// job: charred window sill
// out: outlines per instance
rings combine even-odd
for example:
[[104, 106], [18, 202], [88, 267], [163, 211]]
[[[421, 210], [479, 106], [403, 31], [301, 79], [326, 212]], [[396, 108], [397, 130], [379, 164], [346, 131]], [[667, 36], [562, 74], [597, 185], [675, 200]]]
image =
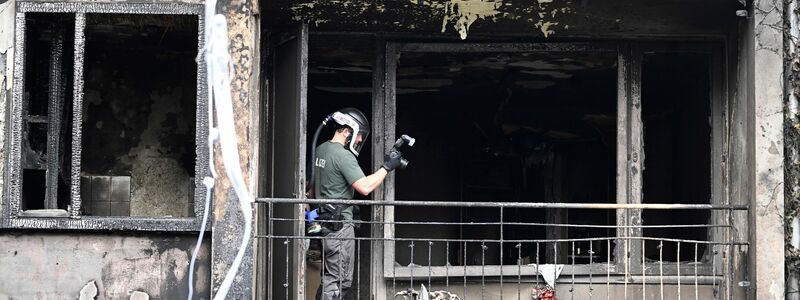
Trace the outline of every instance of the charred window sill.
[[181, 232], [196, 232], [200, 230], [200, 225], [201, 221], [195, 218], [167, 218], [145, 217], [94, 217], [86, 216], [78, 218], [44, 217], [21, 217], [10, 218], [5, 221], [2, 227], [8, 229], [28, 229], [51, 230], [115, 230], [138, 231], [158, 231]]
[[17, 1], [17, 9], [22, 12], [30, 12], [41, 11], [53, 13], [134, 13], [157, 14], [189, 14], [200, 15], [203, 11], [203, 4], [197, 3], [136, 3], [132, 2], [126, 3], [75, 2], [50, 2], [28, 1]]
[[69, 217], [69, 213], [67, 210], [55, 209], [36, 209], [34, 210], [27, 210], [19, 212], [19, 217], [23, 217], [28, 218], [32, 217], [35, 218], [62, 218]]

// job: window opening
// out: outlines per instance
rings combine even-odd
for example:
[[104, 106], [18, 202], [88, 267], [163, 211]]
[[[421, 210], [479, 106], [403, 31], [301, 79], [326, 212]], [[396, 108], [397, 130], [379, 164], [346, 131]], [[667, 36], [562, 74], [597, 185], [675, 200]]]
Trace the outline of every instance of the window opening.
[[[709, 54], [645, 54], [642, 66], [642, 117], [644, 136], [643, 203], [709, 204], [711, 197], [711, 73], [711, 62]], [[696, 224], [709, 224], [710, 213], [706, 210], [646, 210], [641, 213], [644, 225]], [[644, 228], [643, 236], [652, 237], [697, 240], [709, 240], [709, 228]], [[694, 244], [685, 243], [680, 247], [681, 258], [677, 257], [677, 243], [663, 243], [664, 261], [689, 261], [694, 259]], [[658, 242], [645, 243], [645, 255], [648, 259], [657, 260], [659, 256]], [[706, 244], [699, 244], [699, 253], [706, 251]]]
[[25, 36], [25, 47], [27, 51], [24, 62], [24, 92], [22, 110], [22, 189], [21, 210], [54, 209], [64, 210], [64, 217], [70, 201], [69, 193], [70, 173], [70, 151], [69, 140], [71, 125], [73, 51], [74, 37], [74, 14], [52, 13], [26, 13], [25, 18], [26, 25]]
[[[207, 149], [196, 145], [195, 136], [206, 136], [205, 124], [207, 115], [195, 112], [207, 110], [204, 92], [205, 67], [194, 62], [201, 41], [198, 36], [202, 21], [202, 4], [144, 4], [104, 3], [88, 6], [59, 3], [18, 2], [17, 7], [15, 61], [15, 88], [10, 106], [8, 176], [10, 200], [1, 219], [11, 228], [52, 229], [73, 229], [198, 230], [197, 210], [203, 210], [194, 200], [194, 194], [202, 195], [206, 187], [194, 181], [195, 174], [202, 176], [207, 173]], [[138, 185], [137, 178], [147, 184], [154, 182], [125, 169], [135, 158], [172, 159], [175, 163], [147, 164], [149, 176], [162, 180], [151, 186]], [[158, 176], [164, 169], [179, 175], [172, 178]], [[97, 140], [95, 133], [104, 131], [106, 135]], [[152, 118], [152, 111], [162, 112], [159, 118]], [[102, 218], [108, 216], [129, 216], [133, 218]], [[109, 163], [109, 157], [114, 155], [117, 161]], [[66, 221], [50, 217], [71, 217]], [[43, 218], [31, 223], [30, 217]], [[115, 151], [127, 149], [125, 153]]]
[[194, 179], [196, 155], [195, 137], [197, 97], [197, 73], [198, 17], [191, 15], [87, 14], [86, 23], [84, 121], [82, 126], [81, 190], [83, 215], [120, 216], [194, 217]]
[[[617, 53], [543, 53], [403, 53], [397, 67], [397, 135], [408, 134], [417, 138], [417, 145], [404, 154], [414, 166], [396, 174], [395, 195], [398, 200], [447, 200], [497, 202], [559, 202], [616, 203]], [[462, 223], [458, 226], [395, 225], [396, 238], [496, 239], [500, 237], [500, 225], [471, 225], [463, 223], [475, 222], [499, 222], [499, 208], [427, 208], [395, 207], [396, 222], [442, 221]], [[445, 244], [435, 245], [430, 264], [443, 267], [449, 254], [451, 265], [516, 264], [517, 250], [514, 243], [487, 243], [485, 252], [480, 250], [481, 243], [466, 244], [466, 261], [463, 245], [452, 244], [447, 254]], [[598, 225], [616, 225], [615, 211], [609, 210], [515, 209], [504, 211], [503, 222], [593, 224]], [[576, 228], [506, 225], [502, 238], [522, 240], [615, 236], [614, 228]], [[567, 243], [558, 244], [560, 251], [542, 248], [537, 259], [535, 243], [522, 246], [524, 263], [553, 263], [557, 251], [559, 262], [573, 261]], [[427, 247], [410, 248], [408, 242], [397, 241], [394, 250], [397, 263], [405, 267], [411, 263], [412, 249], [416, 262], [427, 266]], [[576, 243], [575, 264], [588, 263], [589, 243]], [[593, 245], [595, 262], [606, 261], [606, 245]]]

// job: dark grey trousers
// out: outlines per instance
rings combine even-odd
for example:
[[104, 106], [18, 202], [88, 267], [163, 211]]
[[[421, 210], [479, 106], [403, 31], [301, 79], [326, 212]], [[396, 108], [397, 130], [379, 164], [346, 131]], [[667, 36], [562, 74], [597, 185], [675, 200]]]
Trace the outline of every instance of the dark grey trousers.
[[345, 294], [352, 284], [352, 278], [354, 266], [354, 230], [352, 224], [345, 224], [341, 229], [328, 235], [322, 240], [323, 256], [323, 262], [321, 280], [321, 284], [318, 290], [316, 299], [329, 300], [339, 300], [344, 299]]

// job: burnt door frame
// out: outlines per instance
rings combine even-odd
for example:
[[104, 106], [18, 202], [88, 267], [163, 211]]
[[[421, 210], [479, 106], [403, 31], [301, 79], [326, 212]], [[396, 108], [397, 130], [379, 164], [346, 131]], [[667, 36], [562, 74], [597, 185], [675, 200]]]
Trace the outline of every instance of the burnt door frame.
[[[267, 149], [268, 178], [265, 184], [267, 197], [305, 199], [306, 181], [306, 150], [308, 43], [308, 24], [300, 23], [294, 31], [275, 36], [277, 41], [270, 48], [272, 69], [269, 84], [270, 95], [267, 109], [268, 127], [267, 133], [269, 142], [263, 144]], [[288, 239], [282, 240], [268, 239], [266, 258], [266, 268], [267, 299], [305, 299], [305, 248], [303, 239]], [[266, 212], [273, 212], [274, 216], [269, 216], [269, 224], [263, 224], [269, 235], [302, 236], [305, 231], [303, 222], [275, 222], [274, 218], [293, 220], [304, 220], [304, 209], [302, 205], [292, 204], [270, 204]], [[274, 259], [285, 260], [281, 263], [274, 263]]]

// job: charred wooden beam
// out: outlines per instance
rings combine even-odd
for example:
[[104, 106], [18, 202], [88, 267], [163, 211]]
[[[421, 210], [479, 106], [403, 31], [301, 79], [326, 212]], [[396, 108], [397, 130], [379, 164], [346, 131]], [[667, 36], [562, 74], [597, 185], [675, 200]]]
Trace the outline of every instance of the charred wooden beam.
[[58, 205], [57, 197], [58, 187], [58, 180], [60, 165], [59, 161], [60, 155], [61, 130], [62, 114], [64, 103], [64, 89], [65, 80], [62, 71], [64, 39], [65, 34], [63, 30], [55, 30], [53, 39], [50, 44], [50, 57], [48, 95], [48, 117], [46, 179], [45, 208], [50, 209], [56, 209]]

